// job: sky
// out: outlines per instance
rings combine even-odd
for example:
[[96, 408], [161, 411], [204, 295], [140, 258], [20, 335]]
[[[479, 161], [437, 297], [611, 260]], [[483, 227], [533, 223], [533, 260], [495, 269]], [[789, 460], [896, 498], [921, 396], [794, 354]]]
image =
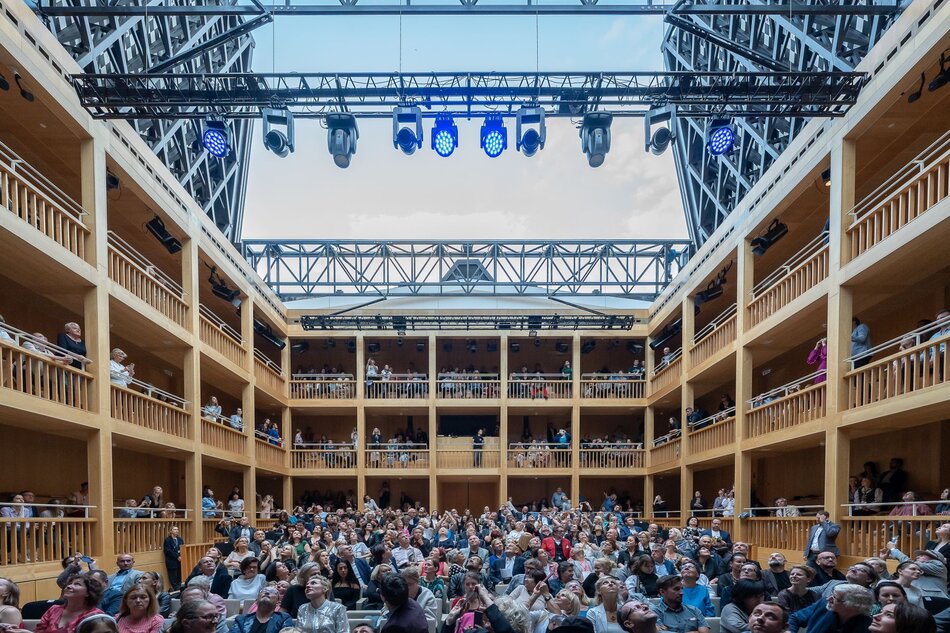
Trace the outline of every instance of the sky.
[[[326, 132], [315, 119], [296, 121], [296, 152], [282, 160], [263, 148], [259, 123], [254, 130], [243, 233], [244, 238], [383, 239], [617, 239], [686, 238], [687, 232], [671, 152], [658, 157], [645, 152], [641, 118], [615, 118], [611, 131], [611, 148], [603, 167], [589, 168], [577, 132], [569, 119], [547, 119], [547, 145], [530, 159], [514, 150], [513, 119], [509, 125], [509, 148], [499, 158], [489, 159], [479, 147], [480, 120], [455, 119], [459, 129], [459, 148], [446, 160], [429, 149], [430, 120], [424, 120], [424, 146], [410, 157], [392, 147], [392, 121], [360, 119], [358, 149], [348, 169], [336, 168], [326, 148]], [[450, 71], [626, 71], [663, 69], [660, 46], [664, 28], [661, 17], [573, 16], [522, 17], [482, 16], [342, 16], [338, 17], [284, 17], [255, 31], [254, 71], [261, 72], [387, 72], [401, 69], [405, 72]]]

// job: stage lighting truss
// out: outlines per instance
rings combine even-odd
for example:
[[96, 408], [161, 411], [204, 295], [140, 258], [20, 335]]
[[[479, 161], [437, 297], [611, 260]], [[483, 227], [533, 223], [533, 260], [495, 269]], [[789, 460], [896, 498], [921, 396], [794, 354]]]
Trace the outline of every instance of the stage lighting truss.
[[707, 146], [709, 151], [712, 155], [717, 156], [724, 154], [732, 150], [735, 139], [735, 131], [732, 126], [731, 120], [727, 119], [715, 119], [710, 122], [707, 132]]
[[431, 147], [440, 157], [449, 157], [458, 145], [458, 129], [451, 115], [442, 115], [436, 117], [434, 126], [431, 135]]
[[227, 125], [224, 121], [213, 119], [207, 119], [203, 130], [201, 144], [202, 146], [210, 155], [220, 159], [226, 157], [230, 151], [230, 131]]
[[521, 107], [516, 114], [516, 151], [520, 151], [527, 157], [533, 156], [539, 149], [543, 149], [546, 139], [545, 113], [542, 107]]
[[395, 108], [393, 114], [393, 145], [407, 155], [411, 155], [418, 149], [422, 147], [423, 141], [422, 109], [417, 106], [401, 106]]
[[292, 113], [288, 110], [283, 108], [262, 108], [263, 132], [263, 141], [266, 148], [279, 157], [283, 158], [294, 152], [295, 144], [294, 122]]
[[581, 140], [582, 151], [587, 155], [589, 165], [594, 168], [601, 166], [610, 148], [610, 127], [613, 116], [608, 113], [593, 112], [585, 115], [579, 132]]
[[490, 158], [497, 158], [507, 147], [507, 131], [503, 124], [503, 120], [501, 116], [487, 116], [481, 126], [480, 135], [480, 146]]
[[347, 168], [350, 164], [352, 156], [356, 153], [359, 134], [356, 119], [352, 114], [344, 113], [334, 113], [326, 116], [326, 122], [328, 133], [328, 149], [336, 165], [341, 168]]
[[[644, 129], [645, 151], [650, 152], [657, 156], [661, 156], [675, 139], [676, 121], [676, 106], [652, 107], [644, 118]], [[666, 123], [666, 125], [658, 128], [653, 132], [652, 126], [656, 123]]]

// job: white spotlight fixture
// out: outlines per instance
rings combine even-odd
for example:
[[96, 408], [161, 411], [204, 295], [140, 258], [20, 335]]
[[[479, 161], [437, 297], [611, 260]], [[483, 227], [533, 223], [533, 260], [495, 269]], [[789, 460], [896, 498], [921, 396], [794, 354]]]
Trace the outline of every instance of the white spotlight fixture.
[[[294, 152], [295, 146], [294, 122], [292, 113], [288, 109], [279, 108], [262, 108], [263, 130], [263, 140], [265, 147], [279, 157], [283, 158]], [[283, 126], [283, 131], [278, 129]]]
[[527, 157], [533, 156], [539, 149], [543, 149], [546, 139], [545, 113], [542, 107], [521, 107], [516, 114], [516, 150], [521, 152]]
[[610, 127], [612, 120], [612, 115], [608, 113], [591, 112], [585, 115], [579, 132], [581, 140], [582, 150], [587, 156], [589, 165], [594, 168], [601, 166], [610, 148]]
[[423, 133], [421, 107], [415, 106], [401, 106], [395, 108], [393, 114], [393, 145], [407, 155], [412, 155], [417, 149], [422, 147], [423, 139]]
[[[645, 150], [657, 156], [662, 155], [676, 138], [676, 115], [675, 106], [669, 104], [668, 106], [651, 108], [644, 118], [644, 130]], [[651, 128], [653, 124], [667, 122], [666, 126], [658, 127], [654, 132]]]
[[352, 156], [357, 152], [357, 142], [359, 135], [355, 116], [348, 113], [333, 113], [326, 116], [326, 123], [328, 131], [328, 151], [333, 157], [334, 163], [341, 168], [347, 168], [350, 164]]

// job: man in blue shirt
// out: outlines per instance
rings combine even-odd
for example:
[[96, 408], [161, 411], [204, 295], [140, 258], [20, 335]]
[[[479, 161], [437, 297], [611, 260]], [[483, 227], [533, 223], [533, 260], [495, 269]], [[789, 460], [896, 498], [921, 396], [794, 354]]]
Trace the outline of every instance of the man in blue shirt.
[[100, 605], [101, 609], [106, 613], [114, 616], [118, 612], [122, 598], [126, 591], [136, 584], [142, 572], [133, 569], [134, 559], [131, 554], [126, 553], [117, 555], [116, 563], [119, 570], [110, 577]]
[[699, 572], [696, 566], [691, 563], [683, 563], [680, 569], [680, 573], [682, 580], [682, 599], [685, 604], [695, 607], [702, 612], [704, 617], [713, 617], [716, 615], [715, 608], [710, 598], [708, 587], [698, 583], [699, 577]]

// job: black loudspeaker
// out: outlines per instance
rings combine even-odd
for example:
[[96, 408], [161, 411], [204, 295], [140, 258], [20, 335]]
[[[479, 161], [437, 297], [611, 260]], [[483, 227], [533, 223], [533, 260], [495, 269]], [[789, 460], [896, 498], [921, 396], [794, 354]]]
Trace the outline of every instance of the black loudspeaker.
[[179, 240], [173, 237], [167, 230], [161, 218], [156, 215], [153, 219], [146, 223], [145, 227], [157, 240], [161, 242], [168, 252], [172, 254], [178, 253], [182, 250], [182, 246]]

